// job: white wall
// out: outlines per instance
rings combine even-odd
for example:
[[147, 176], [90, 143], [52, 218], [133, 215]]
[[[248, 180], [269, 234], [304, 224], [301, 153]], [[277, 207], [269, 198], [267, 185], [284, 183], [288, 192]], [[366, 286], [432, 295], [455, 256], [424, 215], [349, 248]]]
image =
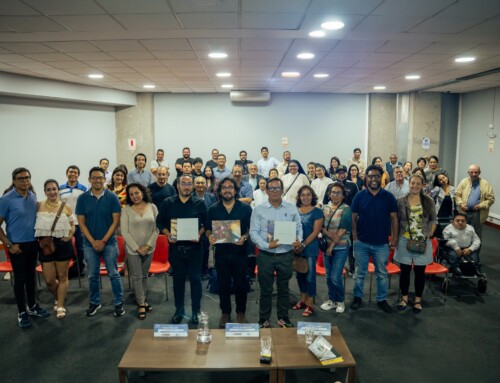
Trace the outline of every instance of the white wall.
[[49, 178], [54, 178], [61, 182], [66, 181], [65, 172], [68, 165], [75, 164], [80, 167], [82, 173], [80, 179], [81, 183], [88, 184], [88, 170], [93, 166], [97, 165], [100, 157], [109, 157], [111, 169], [116, 165], [115, 120], [114, 108], [109, 106], [99, 106], [81, 105], [68, 103], [14, 98], [0, 97], [0, 140], [1, 144], [0, 157], [0, 193], [11, 184], [11, 171], [18, 167], [26, 167], [32, 172], [32, 182], [39, 197], [43, 196], [43, 182]]
[[[464, 94], [463, 93], [461, 103], [461, 122], [459, 130], [459, 142], [456, 183], [467, 176], [467, 170], [469, 165], [474, 163], [480, 165], [481, 169], [481, 177], [487, 180], [491, 183], [496, 194], [497, 201], [490, 210], [490, 216], [492, 213], [496, 223], [500, 225], [500, 174], [499, 170], [500, 158], [500, 137], [493, 139], [495, 147], [493, 151], [488, 151], [488, 143], [492, 139], [488, 138], [488, 133], [493, 132], [500, 136], [500, 88]], [[493, 130], [488, 127], [492, 123], [497, 126]], [[496, 115], [496, 124], [494, 120]]]
[[281, 137], [288, 136], [290, 150], [293, 158], [298, 159], [304, 167], [309, 161], [321, 162], [326, 165], [332, 156], [337, 155], [345, 164], [352, 155], [353, 148], [359, 147], [366, 153], [366, 95], [328, 94], [272, 94], [272, 102], [268, 105], [231, 105], [228, 94], [220, 95], [207, 95], [155, 94], [155, 146], [165, 150], [167, 159], [171, 165], [181, 156], [181, 149], [188, 145], [191, 149], [192, 157], [200, 156], [205, 162], [209, 160], [212, 148], [218, 148], [220, 152], [226, 154], [229, 164], [234, 164], [240, 150], [247, 150], [249, 159], [256, 161], [261, 158], [260, 148], [267, 145], [271, 155], [281, 161], [284, 149], [281, 145]]

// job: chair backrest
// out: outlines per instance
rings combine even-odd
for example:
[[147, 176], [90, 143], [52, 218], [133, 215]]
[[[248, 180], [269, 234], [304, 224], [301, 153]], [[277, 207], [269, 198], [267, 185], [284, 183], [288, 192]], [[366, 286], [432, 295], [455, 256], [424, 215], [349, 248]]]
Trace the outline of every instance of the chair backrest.
[[125, 262], [126, 255], [125, 250], [125, 242], [123, 237], [119, 235], [116, 235], [117, 240], [118, 252], [118, 257], [117, 261], [120, 265], [121, 264]]
[[157, 239], [155, 249], [153, 255], [153, 260], [159, 262], [164, 263], [168, 262], [169, 254], [169, 244], [166, 236], [162, 234], [160, 234]]
[[2, 244], [2, 246], [4, 250], [6, 257], [7, 261], [11, 262], [10, 261], [10, 258], [8, 250], [5, 244]]
[[389, 251], [388, 264], [392, 262], [393, 258], [394, 258], [395, 252], [394, 248], [390, 248]]
[[432, 248], [432, 253], [433, 259], [436, 259], [439, 245], [437, 238], [433, 237], [431, 240]]
[[322, 251], [320, 249], [319, 252], [317, 260], [317, 264], [321, 267], [324, 267], [324, 256]]

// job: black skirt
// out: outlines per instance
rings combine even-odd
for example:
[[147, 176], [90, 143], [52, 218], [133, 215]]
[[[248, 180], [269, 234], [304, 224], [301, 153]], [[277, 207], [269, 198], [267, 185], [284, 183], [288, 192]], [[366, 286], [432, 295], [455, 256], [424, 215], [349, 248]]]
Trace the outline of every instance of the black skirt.
[[61, 262], [66, 261], [74, 258], [74, 250], [73, 245], [71, 240], [67, 242], [63, 241], [59, 238], [53, 238], [56, 246], [56, 251], [52, 254], [48, 256], [44, 255], [40, 248], [39, 251], [39, 260], [41, 263], [46, 262], [54, 262], [52, 261]]

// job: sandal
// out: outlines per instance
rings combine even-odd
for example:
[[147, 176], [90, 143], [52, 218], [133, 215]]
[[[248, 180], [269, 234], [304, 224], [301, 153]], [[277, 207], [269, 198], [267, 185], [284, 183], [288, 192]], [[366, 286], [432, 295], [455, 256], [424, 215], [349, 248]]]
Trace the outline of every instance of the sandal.
[[408, 301], [402, 298], [401, 299], [401, 300], [399, 304], [397, 306], [398, 310], [401, 311], [405, 310], [407, 307]]
[[146, 312], [151, 312], [153, 309], [153, 307], [147, 303], [144, 304], [144, 305], [146, 309]]
[[146, 305], [139, 305], [138, 308], [138, 317], [140, 320], [144, 320], [146, 317]]
[[55, 313], [56, 311], [57, 313], [57, 308], [58, 308], [57, 304], [57, 300], [55, 300], [53, 309]]
[[65, 308], [61, 307], [60, 307], [56, 309], [57, 315], [56, 313], [56, 317], [57, 319], [61, 319], [65, 318], [66, 314], [66, 312]]
[[309, 306], [306, 306], [306, 308], [302, 314], [303, 317], [308, 317], [312, 315], [314, 310], [313, 307]]
[[[422, 301], [417, 301], [419, 302], [414, 302], [413, 309], [413, 313], [418, 314], [422, 312]], [[421, 307], [416, 307], [419, 306]]]
[[295, 304], [292, 308], [292, 310], [299, 310], [306, 307], [305, 303], [301, 301], [299, 301], [299, 302]]

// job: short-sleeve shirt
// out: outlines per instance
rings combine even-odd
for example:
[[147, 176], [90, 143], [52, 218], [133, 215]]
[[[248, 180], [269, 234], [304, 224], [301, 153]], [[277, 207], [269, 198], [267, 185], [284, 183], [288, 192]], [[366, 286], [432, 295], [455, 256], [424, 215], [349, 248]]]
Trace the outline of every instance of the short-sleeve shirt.
[[357, 229], [357, 236], [360, 241], [373, 245], [382, 245], [388, 243], [388, 238], [391, 233], [391, 213], [398, 213], [397, 202], [394, 196], [389, 192], [381, 188], [375, 196], [366, 189], [357, 193], [352, 203], [351, 208], [352, 212], [358, 214]]
[[176, 195], [176, 192], [173, 186], [169, 184], [165, 184], [164, 186], [159, 186], [157, 182], [152, 183], [147, 186], [151, 193], [152, 201], [159, 211], [162, 202], [167, 198], [171, 196]]
[[[103, 192], [98, 199], [90, 190], [78, 197], [76, 208], [76, 216], [85, 216], [85, 224], [93, 238], [100, 241], [106, 234], [113, 222], [113, 213], [121, 213], [121, 206], [117, 196], [109, 190], [103, 189]], [[115, 240], [115, 234], [113, 233], [109, 240]], [[85, 236], [84, 237], [85, 242], [90, 245], [90, 244]]]
[[[345, 247], [350, 246], [350, 234], [352, 230], [352, 213], [350, 207], [346, 203], [342, 203], [337, 209], [333, 208], [331, 204], [323, 205], [323, 212], [325, 217], [323, 225], [327, 231], [336, 231], [340, 229], [345, 229], [346, 231], [344, 235], [340, 237], [336, 244], [336, 248]], [[327, 242], [331, 243], [331, 239], [327, 237]]]
[[1, 197], [0, 197], [0, 217], [4, 218], [6, 225], [6, 233], [9, 240], [13, 243], [23, 243], [35, 241], [35, 227], [37, 204], [36, 195], [29, 190], [26, 197], [19, 194], [14, 188]]
[[[300, 209], [299, 213], [302, 225], [303, 235], [304, 241], [312, 233], [314, 229], [314, 225], [317, 220], [323, 218], [323, 211], [315, 206], [312, 210], [304, 214], [300, 213]], [[317, 237], [313, 241], [306, 246], [303, 252], [303, 256], [312, 257], [317, 257], [319, 252], [319, 245]]]

